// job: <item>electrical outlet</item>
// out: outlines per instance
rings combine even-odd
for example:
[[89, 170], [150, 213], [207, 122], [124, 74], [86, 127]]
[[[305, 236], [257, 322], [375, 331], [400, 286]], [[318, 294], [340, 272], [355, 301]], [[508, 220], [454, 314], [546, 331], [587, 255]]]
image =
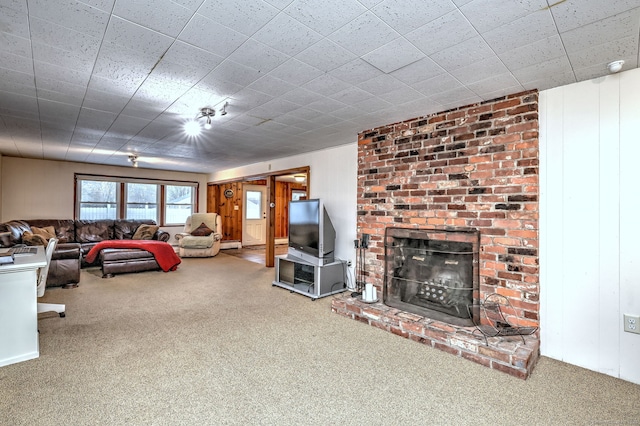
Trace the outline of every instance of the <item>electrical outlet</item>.
[[347, 261], [347, 266], [350, 267], [352, 266], [352, 261], [350, 260]]
[[640, 334], [640, 316], [635, 315], [623, 314], [624, 322], [624, 331], [632, 333]]

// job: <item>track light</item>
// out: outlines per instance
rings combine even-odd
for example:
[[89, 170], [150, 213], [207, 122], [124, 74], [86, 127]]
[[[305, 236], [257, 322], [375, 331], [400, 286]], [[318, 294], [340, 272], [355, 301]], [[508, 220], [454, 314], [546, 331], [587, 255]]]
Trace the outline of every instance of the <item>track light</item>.
[[128, 158], [128, 161], [131, 162], [133, 167], [138, 167], [138, 156], [134, 154], [130, 154]]
[[[216, 111], [214, 108], [206, 107], [201, 109], [197, 115], [194, 120], [189, 121], [184, 124], [184, 129], [188, 136], [195, 136], [199, 135], [201, 131], [201, 127], [198, 121], [202, 118], [206, 118], [204, 126], [204, 129], [208, 130], [212, 128], [212, 117], [216, 116]], [[219, 112], [222, 117], [227, 114], [226, 108], [229, 104], [225, 102]]]

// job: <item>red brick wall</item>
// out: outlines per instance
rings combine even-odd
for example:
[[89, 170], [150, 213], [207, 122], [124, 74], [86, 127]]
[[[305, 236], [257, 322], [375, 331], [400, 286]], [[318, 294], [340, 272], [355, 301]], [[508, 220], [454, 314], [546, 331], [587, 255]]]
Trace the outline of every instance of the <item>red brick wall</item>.
[[480, 297], [496, 292], [508, 297], [517, 311], [516, 324], [537, 326], [539, 319], [538, 217], [539, 213], [538, 158], [538, 91], [528, 91], [493, 100], [466, 106], [365, 131], [359, 134], [358, 163], [358, 232], [371, 234], [371, 241], [367, 256], [368, 281], [382, 289], [384, 270], [384, 250], [382, 246], [384, 230], [387, 226], [439, 229], [462, 227], [479, 229], [481, 234], [480, 271]]

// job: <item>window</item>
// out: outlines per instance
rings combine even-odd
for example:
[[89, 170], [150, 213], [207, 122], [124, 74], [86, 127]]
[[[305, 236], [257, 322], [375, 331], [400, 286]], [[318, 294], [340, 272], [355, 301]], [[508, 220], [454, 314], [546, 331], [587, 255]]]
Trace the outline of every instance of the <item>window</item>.
[[198, 183], [192, 182], [158, 181], [154, 180], [118, 177], [83, 175], [76, 175], [77, 186], [76, 217], [85, 220], [110, 219], [119, 219], [152, 220], [161, 225], [173, 225], [184, 224], [187, 217], [196, 211]]
[[246, 219], [250, 220], [253, 219], [262, 219], [261, 206], [261, 201], [262, 195], [261, 191], [256, 191], [246, 190]]
[[79, 218], [88, 220], [103, 219], [115, 219], [117, 215], [117, 189], [116, 182], [100, 181], [83, 180], [79, 182]]
[[187, 217], [192, 214], [193, 210], [195, 195], [194, 186], [188, 186], [166, 185], [165, 218], [165, 222], [168, 224], [178, 224], [185, 223]]
[[149, 219], [159, 222], [157, 205], [159, 186], [154, 184], [126, 183], [126, 195], [127, 201], [125, 218], [138, 220]]

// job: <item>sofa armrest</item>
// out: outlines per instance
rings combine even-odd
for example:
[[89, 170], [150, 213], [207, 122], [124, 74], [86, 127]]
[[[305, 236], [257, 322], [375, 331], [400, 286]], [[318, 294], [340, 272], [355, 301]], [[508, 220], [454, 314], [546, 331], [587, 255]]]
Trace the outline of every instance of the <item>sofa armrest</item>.
[[153, 239], [160, 241], [168, 242], [168, 241], [170, 238], [170, 233], [167, 232], [159, 229], [154, 235]]
[[57, 245], [52, 256], [52, 260], [71, 259], [79, 259], [81, 255], [81, 245], [78, 243], [63, 243]]

